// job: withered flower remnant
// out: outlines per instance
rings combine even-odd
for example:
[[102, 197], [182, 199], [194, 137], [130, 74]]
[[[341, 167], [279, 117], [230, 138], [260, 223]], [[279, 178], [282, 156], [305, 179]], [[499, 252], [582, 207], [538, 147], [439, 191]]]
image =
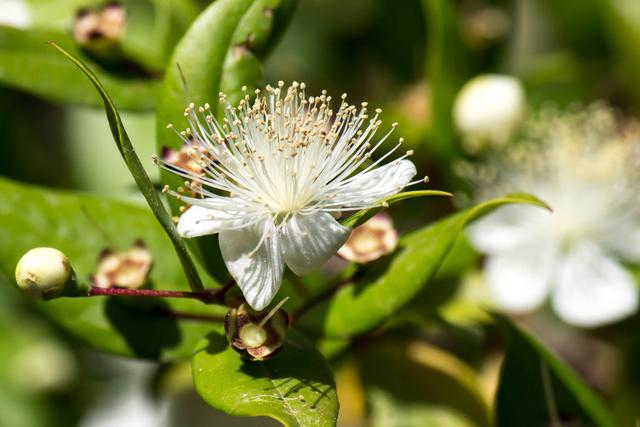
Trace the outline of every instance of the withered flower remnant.
[[394, 227], [391, 217], [385, 213], [378, 213], [366, 222], [353, 230], [347, 241], [338, 251], [338, 255], [347, 260], [358, 263], [369, 263], [393, 252], [397, 246], [399, 238], [398, 232]]
[[122, 252], [107, 249], [102, 252], [99, 257], [97, 270], [93, 278], [93, 286], [104, 288], [121, 287], [126, 288], [137, 289], [143, 287], [147, 280], [149, 272], [153, 262], [153, 257], [142, 241], [136, 241], [129, 250]]

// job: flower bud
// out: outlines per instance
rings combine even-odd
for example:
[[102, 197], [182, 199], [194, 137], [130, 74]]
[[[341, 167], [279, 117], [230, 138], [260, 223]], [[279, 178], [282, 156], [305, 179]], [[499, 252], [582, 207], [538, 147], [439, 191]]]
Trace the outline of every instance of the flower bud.
[[465, 148], [469, 151], [474, 152], [488, 145], [499, 146], [508, 142], [522, 120], [525, 110], [525, 95], [521, 83], [515, 78], [502, 75], [480, 75], [467, 82], [462, 88], [455, 99], [454, 108], [454, 121], [464, 140]]
[[244, 303], [238, 307], [231, 309], [227, 314], [225, 320], [225, 334], [232, 347], [244, 357], [254, 361], [266, 360], [274, 356], [281, 348], [289, 326], [289, 318], [286, 312], [280, 308], [282, 303], [277, 306], [267, 314], [255, 311], [248, 304]]
[[15, 274], [15, 278], [19, 287], [34, 298], [46, 300], [62, 296], [72, 289], [75, 282], [75, 276], [68, 259], [62, 252], [53, 248], [41, 247], [32, 249], [21, 258], [16, 267]]
[[353, 230], [347, 241], [338, 251], [338, 255], [349, 261], [360, 263], [367, 263], [375, 260], [394, 251], [397, 245], [399, 239], [398, 234], [389, 215], [385, 213], [378, 213], [366, 222]]

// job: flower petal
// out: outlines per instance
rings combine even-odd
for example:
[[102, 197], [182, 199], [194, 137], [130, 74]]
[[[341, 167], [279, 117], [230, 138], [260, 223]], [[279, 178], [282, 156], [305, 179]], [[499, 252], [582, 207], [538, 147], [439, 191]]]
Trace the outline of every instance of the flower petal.
[[640, 227], [630, 221], [621, 221], [614, 219], [610, 219], [605, 226], [598, 237], [601, 243], [624, 259], [631, 262], [640, 262]]
[[340, 204], [345, 207], [370, 205], [384, 198], [397, 193], [405, 187], [417, 173], [415, 165], [410, 161], [406, 159], [392, 162], [364, 173], [357, 174], [345, 181], [339, 186], [335, 190], [336, 195], [333, 201]]
[[189, 199], [189, 203], [197, 203], [186, 210], [180, 217], [177, 226], [178, 233], [183, 237], [189, 238], [218, 233], [222, 230], [230, 228], [237, 228], [241, 226], [246, 215], [245, 213], [236, 209], [224, 209], [218, 208], [234, 205], [233, 199], [222, 199], [222, 205], [220, 200], [198, 199]]
[[550, 218], [550, 213], [527, 206], [508, 205], [504, 206], [474, 222], [468, 229], [469, 236], [472, 243], [479, 251], [490, 254], [500, 254], [522, 244], [526, 240], [538, 237], [541, 225]]
[[505, 253], [489, 256], [486, 265], [486, 271], [491, 291], [497, 304], [506, 311], [517, 313], [525, 312], [534, 309], [542, 303], [549, 291], [554, 265], [554, 255], [556, 251], [551, 244], [536, 239], [522, 244]]
[[587, 242], [573, 248], [560, 262], [557, 274], [557, 283], [552, 294], [552, 304], [559, 317], [569, 324], [585, 327], [593, 327], [615, 322], [637, 311], [638, 301], [637, 289], [629, 273], [615, 260], [606, 255], [599, 246], [591, 242]]
[[249, 305], [256, 310], [261, 310], [268, 306], [276, 294], [281, 284], [284, 266], [282, 259], [280, 239], [269, 219], [254, 225], [240, 229], [220, 231], [219, 242], [222, 256], [231, 275], [236, 281]]
[[341, 225], [329, 214], [325, 212], [317, 212], [309, 215], [297, 215], [292, 217], [287, 224], [283, 232], [282, 242], [284, 253], [284, 260], [291, 270], [298, 275], [306, 274], [321, 265], [337, 252], [347, 239], [351, 231], [350, 229]]

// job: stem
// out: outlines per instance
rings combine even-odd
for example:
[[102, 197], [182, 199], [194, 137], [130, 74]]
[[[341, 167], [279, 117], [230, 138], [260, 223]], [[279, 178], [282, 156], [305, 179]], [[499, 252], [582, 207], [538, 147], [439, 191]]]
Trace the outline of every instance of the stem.
[[158, 290], [147, 289], [111, 288], [107, 288], [91, 287], [88, 292], [87, 296], [123, 296], [146, 297], [175, 298], [187, 298], [199, 300], [205, 303], [223, 303], [225, 295], [230, 288], [235, 284], [235, 280], [229, 280], [222, 288], [210, 289], [206, 289], [203, 291], [180, 291]]

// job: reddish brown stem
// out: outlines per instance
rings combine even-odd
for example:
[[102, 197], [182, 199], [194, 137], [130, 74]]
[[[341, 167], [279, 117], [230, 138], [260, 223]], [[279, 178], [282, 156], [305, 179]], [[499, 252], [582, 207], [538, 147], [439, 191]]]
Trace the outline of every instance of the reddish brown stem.
[[122, 296], [145, 297], [174, 298], [185, 298], [196, 299], [206, 303], [223, 303], [225, 294], [235, 283], [232, 279], [221, 288], [209, 289], [202, 291], [176, 291], [162, 290], [144, 289], [112, 288], [107, 288], [91, 287], [87, 296]]

